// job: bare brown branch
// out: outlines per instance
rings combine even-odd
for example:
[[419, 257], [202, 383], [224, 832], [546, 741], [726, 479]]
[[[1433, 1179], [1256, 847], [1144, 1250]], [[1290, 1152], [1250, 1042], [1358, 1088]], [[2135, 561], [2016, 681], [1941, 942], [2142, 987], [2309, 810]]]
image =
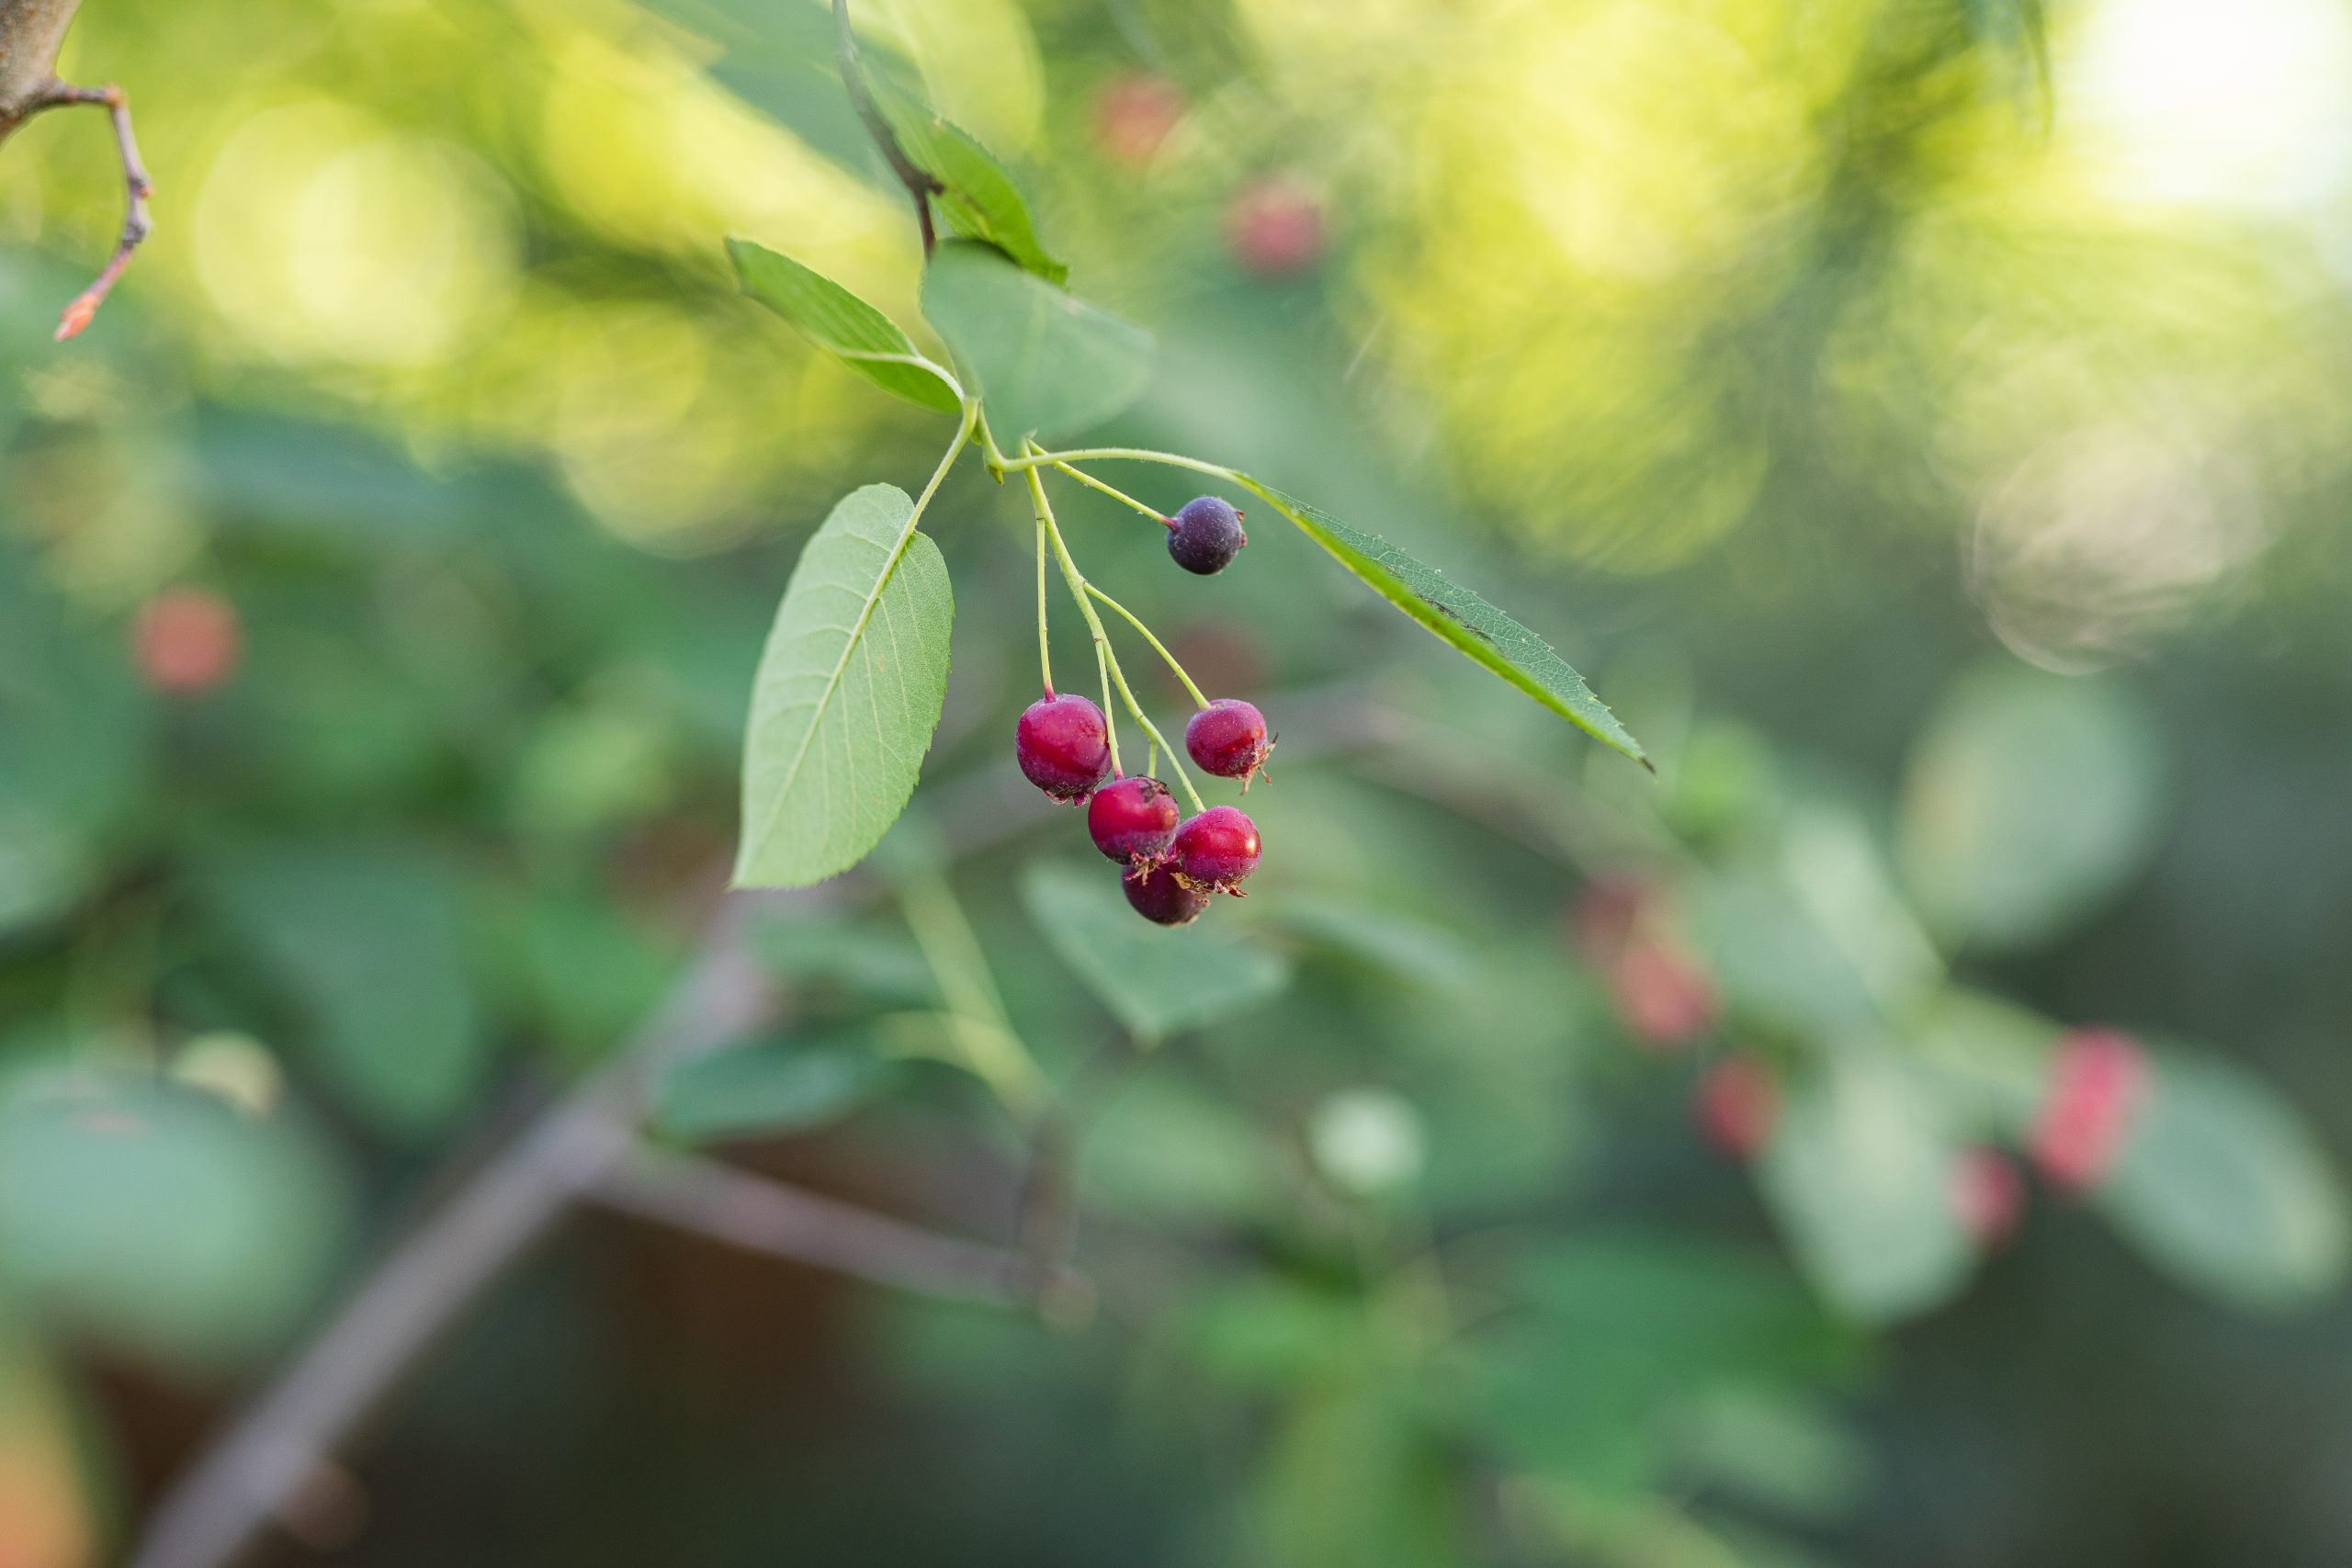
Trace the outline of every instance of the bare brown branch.
[[62, 83], [55, 74], [55, 59], [80, 0], [0, 0], [0, 141], [30, 118], [51, 108], [76, 105], [100, 105], [109, 109], [127, 193], [126, 216], [116, 249], [93, 283], [65, 307], [54, 336], [60, 342], [79, 334], [88, 324], [152, 229], [148, 205], [154, 187], [140, 156], [126, 97], [119, 87], [84, 88]]

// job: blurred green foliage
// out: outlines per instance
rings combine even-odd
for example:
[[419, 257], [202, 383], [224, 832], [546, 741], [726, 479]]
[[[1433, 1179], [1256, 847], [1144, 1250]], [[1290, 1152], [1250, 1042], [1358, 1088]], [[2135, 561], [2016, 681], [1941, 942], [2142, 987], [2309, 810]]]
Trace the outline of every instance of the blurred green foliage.
[[[966, 1233], [1009, 1235], [1024, 1150], [986, 1090], [1027, 1050], [1080, 1116], [1080, 1257], [1103, 1291], [1087, 1331], [892, 1300], [598, 1223], [483, 1305], [356, 1470], [373, 1519], [352, 1561], [1315, 1563], [2336, 1563], [2352, 1541], [2318, 1474], [2352, 1445], [2341, 1398], [2348, 836], [2344, 185], [2330, 158], [2352, 24], [2325, 0], [2220, 17], [2144, 0], [2052, 11], [2045, 107], [2025, 10], [1955, 4], [895, 1], [856, 7], [878, 72], [1011, 160], [1075, 283], [1160, 339], [1150, 389], [1102, 434], [1228, 462], [1396, 541], [1523, 619], [1590, 674], [1660, 764], [1655, 783], [1405, 625], [1301, 537], [1269, 527], [1222, 577], [1175, 581], [1154, 528], [1082, 491], [1062, 502], [1073, 548], [1215, 688], [1257, 700], [1291, 741], [1247, 802], [1269, 845], [1250, 896], [1169, 943], [1132, 924], [1065, 815], [974, 854], [921, 821], [885, 852], [875, 908], [755, 931], [794, 1021], [667, 1079], [656, 1130]], [[797, 0], [380, 0], [207, 6], [90, 0], [67, 70], [129, 86], [159, 185], [157, 236], [85, 339], [46, 337], [119, 219], [100, 126], [53, 114], [0, 151], [0, 1562], [72, 1568], [114, 1550], [236, 1379], [256, 1378], [514, 1114], [606, 1055], [675, 977], [736, 845], [736, 748], [761, 639], [801, 540], [857, 484], [919, 481], [946, 433], [737, 296], [720, 238], [746, 234], [854, 288], [924, 346], [912, 224], [839, 91], [824, 9]], [[1013, 811], [1003, 738], [1033, 680], [1027, 503], [965, 468], [930, 514], [958, 601], [947, 705], [917, 810]], [[2106, 1179], [2079, 1198], [2035, 1175], [2014, 1241], [1972, 1233], [1952, 1182], [1972, 1150], [2030, 1157], [2067, 1028], [2147, 1030], [2152, 1068]], [[219, 594], [242, 642], [217, 688], [167, 693], [141, 679], [141, 607], [174, 584]], [[1763, 1064], [1781, 1100], [1750, 1170], [1691, 1130], [1690, 1100], [1731, 1056]], [[1308, 267], [1261, 271], [1237, 199], [1269, 178], [1311, 196], [1325, 241]], [[1165, 509], [1197, 487], [1144, 470], [1118, 479]]]

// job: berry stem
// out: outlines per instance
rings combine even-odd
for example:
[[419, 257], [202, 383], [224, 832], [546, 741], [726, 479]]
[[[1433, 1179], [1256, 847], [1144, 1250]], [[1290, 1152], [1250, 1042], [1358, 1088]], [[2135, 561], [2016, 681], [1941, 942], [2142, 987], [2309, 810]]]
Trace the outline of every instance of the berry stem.
[[1145, 448], [1110, 447], [1079, 449], [1052, 453], [1035, 451], [1017, 458], [1008, 458], [1003, 465], [1007, 472], [1044, 466], [1063, 466], [1084, 460], [1120, 459], [1157, 462], [1207, 474], [1255, 490], [1234, 470], [1226, 467], [1185, 456]]
[[1123, 503], [1165, 527], [1172, 526], [1172, 520], [1154, 509], [1086, 472], [1067, 463], [1057, 462], [1053, 466], [1087, 486]]
[[1044, 694], [1049, 698], [1055, 694], [1049, 649], [1046, 574], [1046, 533], [1041, 520], [1035, 529], [1037, 628]]
[[1162, 658], [1194, 701], [1198, 708], [1204, 709], [1211, 705], [1201, 690], [1176, 659], [1141, 620], [1090, 581], [1086, 584], [1087, 591], [1129, 623]]
[[[1087, 584], [1067, 549], [1037, 472], [1033, 468], [1024, 470], [1024, 478], [1030, 489], [1036, 523], [1043, 537], [1051, 543], [1069, 590], [1085, 619], [1093, 641], [1102, 687], [1105, 736], [1114, 775], [1123, 773], [1115, 726], [1115, 705], [1113, 699], [1113, 671], [1115, 661], [1111, 654], [1108, 637], [1086, 595]], [[1040, 572], [1042, 592], [1042, 561]]]
[[[1207, 808], [1177, 756], [1135, 698], [1093, 604], [1087, 581], [1072, 558], [1054, 517], [1035, 462], [1025, 460], [1021, 467], [1030, 487], [1035, 513], [1053, 547], [1068, 586], [1095, 640], [1099, 658], [1110, 682], [1114, 682], [1121, 702], [1158, 750], [1167, 750], [1172, 770], [1196, 814]], [[1114, 770], [1118, 765], [1114, 731], [1111, 737]], [[1109, 725], [1109, 693], [1105, 693], [1106, 729]]]

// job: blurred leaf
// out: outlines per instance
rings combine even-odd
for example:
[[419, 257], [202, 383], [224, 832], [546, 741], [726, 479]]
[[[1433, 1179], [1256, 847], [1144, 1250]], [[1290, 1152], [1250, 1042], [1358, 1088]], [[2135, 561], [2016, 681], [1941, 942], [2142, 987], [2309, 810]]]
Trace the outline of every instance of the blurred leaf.
[[1349, 1380], [1314, 1384], [1289, 1406], [1256, 1475], [1267, 1562], [1306, 1568], [1456, 1568], [1468, 1562], [1462, 1500], [1413, 1379], [1375, 1366]]
[[910, 498], [893, 486], [864, 486], [841, 502], [808, 542], [781, 602], [755, 677], [743, 753], [741, 841], [733, 878], [735, 886], [805, 886], [850, 868], [874, 847], [906, 806], [940, 715], [945, 694], [953, 597], [944, 562], [930, 538], [914, 529]]
[[1181, 1331], [1201, 1370], [1223, 1382], [1246, 1390], [1289, 1387], [1328, 1374], [1356, 1354], [1372, 1324], [1364, 1303], [1359, 1298], [1280, 1278], [1253, 1275], [1210, 1286], [1184, 1313]]
[[1335, 898], [1293, 897], [1272, 902], [1258, 913], [1264, 919], [1375, 972], [1442, 990], [1461, 990], [1472, 983], [1476, 963], [1467, 945], [1451, 931], [1414, 917]]
[[2024, 1139], [2048, 1090], [2050, 1051], [2064, 1032], [2058, 1024], [1995, 997], [1954, 987], [1945, 989], [1912, 1024], [1907, 1037], [1914, 1055], [1938, 1079], [1939, 1102], [1949, 1121], [1976, 1134], [2013, 1142]]
[[664, 1076], [657, 1095], [656, 1121], [664, 1134], [691, 1142], [775, 1136], [814, 1129], [842, 1118], [884, 1092], [896, 1076], [895, 1065], [876, 1055], [865, 1036], [843, 1032], [808, 1040], [795, 1038], [761, 1041], [681, 1064]]
[[2054, 936], [2116, 892], [2143, 863], [2158, 825], [2161, 761], [2152, 727], [2143, 710], [2114, 684], [2003, 666], [1965, 677], [1956, 684], [1915, 749], [1905, 783], [1900, 835], [1904, 869], [1933, 926], [1950, 941], [1991, 949], [2023, 948]]
[[2192, 1287], [2247, 1306], [2278, 1307], [2309, 1301], [2340, 1283], [2347, 1259], [2347, 1215], [2343, 1181], [2296, 1115], [2267, 1086], [2226, 1061], [2168, 1054], [2155, 1059], [2155, 1070], [2115, 1164], [2095, 1193], [2100, 1210], [2158, 1265]]
[[808, 918], [781, 918], [756, 922], [751, 937], [760, 959], [779, 977], [800, 983], [831, 983], [871, 1001], [900, 1007], [928, 1008], [940, 1002], [940, 987], [921, 951], [903, 931], [876, 923]]
[[1523, 1308], [1474, 1337], [1475, 1414], [1513, 1462], [1602, 1490], [1631, 1493], [1653, 1482], [1678, 1427], [1727, 1388], [1754, 1391], [1790, 1386], [1838, 1369], [1846, 1358], [1846, 1340], [1777, 1264], [1729, 1251], [1655, 1235], [1623, 1234], [1531, 1247], [1522, 1268]]
[[746, 240], [731, 238], [726, 243], [744, 292], [802, 330], [809, 338], [883, 389], [938, 412], [957, 413], [961, 406], [956, 389], [941, 369], [921, 355], [906, 333], [886, 315], [847, 289], [791, 259]]
[[1291, 978], [1287, 963], [1263, 946], [1220, 932], [1202, 922], [1171, 930], [1152, 925], [1134, 913], [1118, 884], [1118, 871], [1106, 862], [1091, 875], [1065, 863], [1042, 862], [1032, 865], [1023, 881], [1024, 902], [1053, 949], [1129, 1032], [1141, 1042], [1155, 1043], [1188, 1030], [1204, 1028], [1261, 1005], [1283, 990]]
[[1917, 1314], [1948, 1298], [1964, 1280], [1973, 1255], [1953, 1209], [1951, 1193], [1951, 1149], [1930, 1100], [1905, 1065], [1881, 1053], [1854, 1051], [1833, 1055], [1824, 1070], [1799, 1083], [1784, 1107], [1759, 1165], [1763, 1193], [1790, 1239], [1801, 1268], [1825, 1297], [1848, 1315], [1866, 1323], [1884, 1323]]
[[[999, 251], [1023, 270], [1057, 288], [1067, 280], [1069, 266], [1046, 252], [1022, 194], [1003, 165], [972, 136], [885, 82], [873, 83], [876, 103], [909, 160], [941, 184], [932, 199], [948, 234]], [[938, 254], [978, 248], [974, 243], [941, 245]]]
[[1811, 1407], [1789, 1398], [1764, 1396], [1747, 1391], [1729, 1391], [1708, 1398], [1679, 1430], [1675, 1443], [1677, 1466], [1697, 1473], [1711, 1486], [1724, 1488], [1788, 1514], [1832, 1522], [1856, 1500], [1868, 1476], [1867, 1455], [1859, 1440], [1845, 1428]]
[[62, 1322], [166, 1359], [204, 1365], [253, 1354], [288, 1330], [324, 1278], [345, 1214], [337, 1176], [315, 1145], [283, 1123], [251, 1120], [211, 1096], [125, 1075], [52, 1066], [29, 1071], [0, 1089], [0, 1272]]
[[1149, 333], [1028, 274], [989, 247], [966, 241], [941, 243], [926, 270], [922, 293], [924, 314], [950, 346], [982, 401], [991, 437], [1009, 453], [1027, 435], [1047, 442], [1081, 432], [1119, 413], [1141, 394], [1151, 375], [1154, 348]]
[[1269, 1142], [1240, 1112], [1163, 1073], [1143, 1075], [1106, 1107], [1087, 1134], [1081, 1153], [1080, 1189], [1109, 1211], [1150, 1224], [1203, 1226], [1231, 1224], [1259, 1216], [1272, 1201], [1278, 1186]]
[[1736, 863], [1714, 874], [1691, 879], [1685, 892], [1692, 933], [1703, 950], [1709, 971], [1734, 1013], [1747, 1021], [1815, 1038], [1837, 1039], [1869, 1031], [1882, 1021], [1878, 1002], [1847, 957], [1794, 892], [1766, 864]]
[[112, 626], [76, 626], [39, 582], [31, 558], [0, 540], [0, 932], [51, 918], [83, 896], [101, 873], [107, 839], [132, 805], [144, 771], [147, 713]]
[[198, 864], [199, 889], [228, 929], [253, 951], [300, 1022], [297, 1038], [332, 1088], [355, 1111], [384, 1132], [410, 1137], [435, 1131], [462, 1108], [488, 1063], [470, 985], [458, 890], [430, 858], [410, 851], [355, 844], [272, 841], [214, 854]]
[[1624, 755], [1648, 765], [1640, 745], [1564, 660], [1534, 633], [1482, 598], [1374, 536], [1355, 530], [1305, 502], [1240, 474], [1235, 479], [1265, 500], [1353, 573], [1424, 627], [1551, 710]]
[[598, 1056], [613, 1048], [656, 1001], [678, 965], [675, 954], [633, 924], [624, 912], [601, 897], [540, 894], [497, 911], [492, 945], [514, 1005], [529, 1024], [543, 1029], [580, 1057]]

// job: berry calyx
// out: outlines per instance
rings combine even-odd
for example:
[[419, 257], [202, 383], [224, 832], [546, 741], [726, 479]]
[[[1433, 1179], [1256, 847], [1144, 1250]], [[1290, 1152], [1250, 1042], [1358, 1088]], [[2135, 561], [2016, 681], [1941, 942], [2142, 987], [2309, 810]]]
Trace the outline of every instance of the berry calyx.
[[1177, 565], [1198, 575], [1214, 575], [1228, 565], [1248, 541], [1241, 525], [1242, 514], [1221, 498], [1204, 495], [1186, 503], [1169, 520], [1168, 550]]
[[1210, 902], [1209, 893], [1187, 886], [1169, 866], [1155, 863], [1131, 871], [1122, 877], [1122, 886], [1131, 906], [1147, 919], [1159, 925], [1173, 927], [1186, 925], [1204, 911]]
[[166, 591], [149, 600], [140, 612], [132, 634], [133, 652], [140, 673], [150, 686], [164, 693], [192, 695], [212, 689], [229, 678], [239, 660], [243, 641], [239, 619], [233, 607], [218, 595], [202, 589], [183, 587]]
[[1107, 857], [1137, 865], [1157, 862], [1167, 853], [1179, 826], [1180, 811], [1172, 793], [1161, 781], [1148, 776], [1119, 779], [1096, 790], [1089, 801], [1087, 816], [1089, 832], [1096, 847]]
[[1234, 807], [1215, 807], [1195, 816], [1180, 826], [1171, 846], [1172, 864], [1179, 878], [1199, 889], [1238, 892], [1238, 885], [1253, 872], [1261, 856], [1260, 834], [1250, 818]]
[[1247, 782], [1264, 763], [1272, 747], [1261, 712], [1246, 701], [1227, 698], [1216, 700], [1194, 714], [1185, 728], [1185, 744], [1188, 754], [1204, 771], [1221, 777]]
[[1023, 711], [1016, 728], [1016, 758], [1023, 776], [1057, 801], [1083, 800], [1109, 773], [1111, 765], [1106, 722], [1101, 709], [1083, 696], [1063, 694], [1045, 696]]

